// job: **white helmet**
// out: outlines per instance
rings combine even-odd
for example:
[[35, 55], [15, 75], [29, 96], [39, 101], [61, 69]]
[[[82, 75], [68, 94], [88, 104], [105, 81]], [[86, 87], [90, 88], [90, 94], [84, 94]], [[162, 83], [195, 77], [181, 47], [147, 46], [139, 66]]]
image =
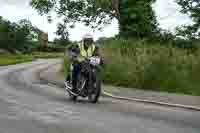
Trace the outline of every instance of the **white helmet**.
[[92, 39], [93, 41], [93, 36], [92, 35], [88, 33], [89, 34], [85, 34], [83, 37], [83, 40], [88, 39]]

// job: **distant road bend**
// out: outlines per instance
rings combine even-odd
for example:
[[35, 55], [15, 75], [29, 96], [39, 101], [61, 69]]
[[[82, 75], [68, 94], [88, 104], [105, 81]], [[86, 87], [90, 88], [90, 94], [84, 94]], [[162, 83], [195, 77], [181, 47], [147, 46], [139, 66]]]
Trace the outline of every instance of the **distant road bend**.
[[78, 133], [200, 133], [200, 112], [188, 110], [184, 110], [177, 108], [164, 107], [148, 104], [116, 100], [109, 98], [101, 97], [99, 104], [93, 104], [89, 103], [85, 100], [80, 100], [76, 103], [70, 102], [65, 93], [64, 89], [45, 84], [39, 80], [37, 75], [38, 71], [50, 65], [55, 64], [58, 60], [50, 59], [52, 60], [38, 60], [34, 62], [8, 66], [4, 66], [0, 67], [0, 133]]

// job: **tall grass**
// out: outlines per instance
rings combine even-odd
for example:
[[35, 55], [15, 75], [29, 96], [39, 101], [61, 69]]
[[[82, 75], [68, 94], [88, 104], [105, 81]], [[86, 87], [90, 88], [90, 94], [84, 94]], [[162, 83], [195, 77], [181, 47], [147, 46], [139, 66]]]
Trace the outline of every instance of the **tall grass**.
[[[200, 50], [195, 53], [197, 54], [190, 54], [187, 50], [176, 48], [169, 44], [150, 43], [144, 40], [135, 40], [111, 40], [104, 42], [101, 47], [101, 52], [105, 60], [105, 66], [102, 73], [103, 77], [104, 83], [113, 85], [147, 90], [160, 91], [174, 93], [179, 93], [193, 95], [200, 95], [200, 58]], [[66, 55], [63, 62], [63, 67], [62, 71], [66, 76], [69, 66], [69, 62]]]
[[102, 49], [104, 57], [106, 61], [106, 66], [104, 70], [103, 77], [105, 83], [114, 85], [118, 86], [122, 86], [142, 89], [149, 90], [162, 91], [179, 93], [195, 95], [200, 95], [200, 84], [199, 80], [200, 70], [200, 54], [189, 54], [187, 50], [172, 47], [170, 44], [163, 45], [159, 44], [150, 44], [143, 40], [111, 40], [104, 43]]

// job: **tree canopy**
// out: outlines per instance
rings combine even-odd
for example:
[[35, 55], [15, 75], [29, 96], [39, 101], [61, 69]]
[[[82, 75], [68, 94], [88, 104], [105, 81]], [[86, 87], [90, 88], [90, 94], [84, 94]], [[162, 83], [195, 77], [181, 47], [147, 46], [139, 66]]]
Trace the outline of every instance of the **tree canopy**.
[[110, 23], [113, 18], [118, 19], [119, 23], [120, 31], [120, 35], [127, 36], [142, 37], [152, 35], [155, 31], [157, 24], [154, 13], [151, 6], [154, 1], [155, 0], [101, 0], [32, 0], [30, 4], [35, 9], [42, 15], [45, 14], [49, 14], [53, 11], [57, 13], [58, 17], [63, 18], [63, 24], [68, 25], [73, 29], [75, 22], [83, 22], [86, 26], [90, 26], [91, 28], [100, 29], [106, 24]]
[[128, 37], [131, 36], [139, 37], [139, 38], [152, 36], [157, 30], [157, 21], [154, 12], [152, 8], [152, 3], [155, 1], [153, 0], [120, 0], [120, 6], [119, 10], [120, 14], [120, 24], [121, 28], [120, 30], [121, 34], [123, 34]]
[[185, 14], [189, 15], [193, 22], [193, 24], [191, 25], [186, 25], [181, 28], [183, 29], [179, 29], [179, 33], [181, 33], [181, 35], [186, 37], [189, 38], [200, 38], [200, 0], [176, 0], [177, 2], [182, 8], [181, 12]]
[[39, 30], [36, 27], [32, 26], [31, 22], [30, 21], [25, 19], [21, 20], [17, 23], [11, 23], [10, 21], [6, 20], [1, 17], [0, 18], [0, 48], [6, 49], [12, 52], [13, 52], [16, 50], [24, 52], [26, 51], [28, 52], [34, 45], [32, 41], [33, 37], [33, 34], [31, 33], [35, 33], [37, 34]]

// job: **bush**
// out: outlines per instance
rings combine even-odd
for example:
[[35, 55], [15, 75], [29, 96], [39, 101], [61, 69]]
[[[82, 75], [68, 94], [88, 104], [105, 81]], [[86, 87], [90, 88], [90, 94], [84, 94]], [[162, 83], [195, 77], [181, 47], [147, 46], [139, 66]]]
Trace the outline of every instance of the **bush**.
[[30, 54], [35, 58], [48, 58], [46, 59], [51, 58], [62, 58], [64, 54], [63, 53], [51, 52], [52, 53], [44, 52], [34, 52]]
[[200, 84], [198, 80], [200, 72], [200, 55], [188, 54], [187, 50], [176, 48], [169, 44], [163, 45], [159, 44], [150, 44], [143, 40], [116, 40], [105, 42], [102, 49], [104, 57], [107, 63], [106, 67], [105, 67], [103, 76], [105, 83], [121, 86], [144, 89], [149, 90], [161, 91], [182, 93], [187, 94], [200, 95], [200, 89], [199, 91]]
[[65, 51], [65, 47], [60, 47], [54, 46], [56, 47], [52, 46], [47, 46], [49, 47], [39, 47], [38, 46], [37, 51], [46, 52], [64, 52]]
[[70, 67], [69, 64], [69, 60], [66, 55], [64, 55], [62, 65], [61, 73], [65, 75], [63, 76], [66, 76], [68, 71]]

